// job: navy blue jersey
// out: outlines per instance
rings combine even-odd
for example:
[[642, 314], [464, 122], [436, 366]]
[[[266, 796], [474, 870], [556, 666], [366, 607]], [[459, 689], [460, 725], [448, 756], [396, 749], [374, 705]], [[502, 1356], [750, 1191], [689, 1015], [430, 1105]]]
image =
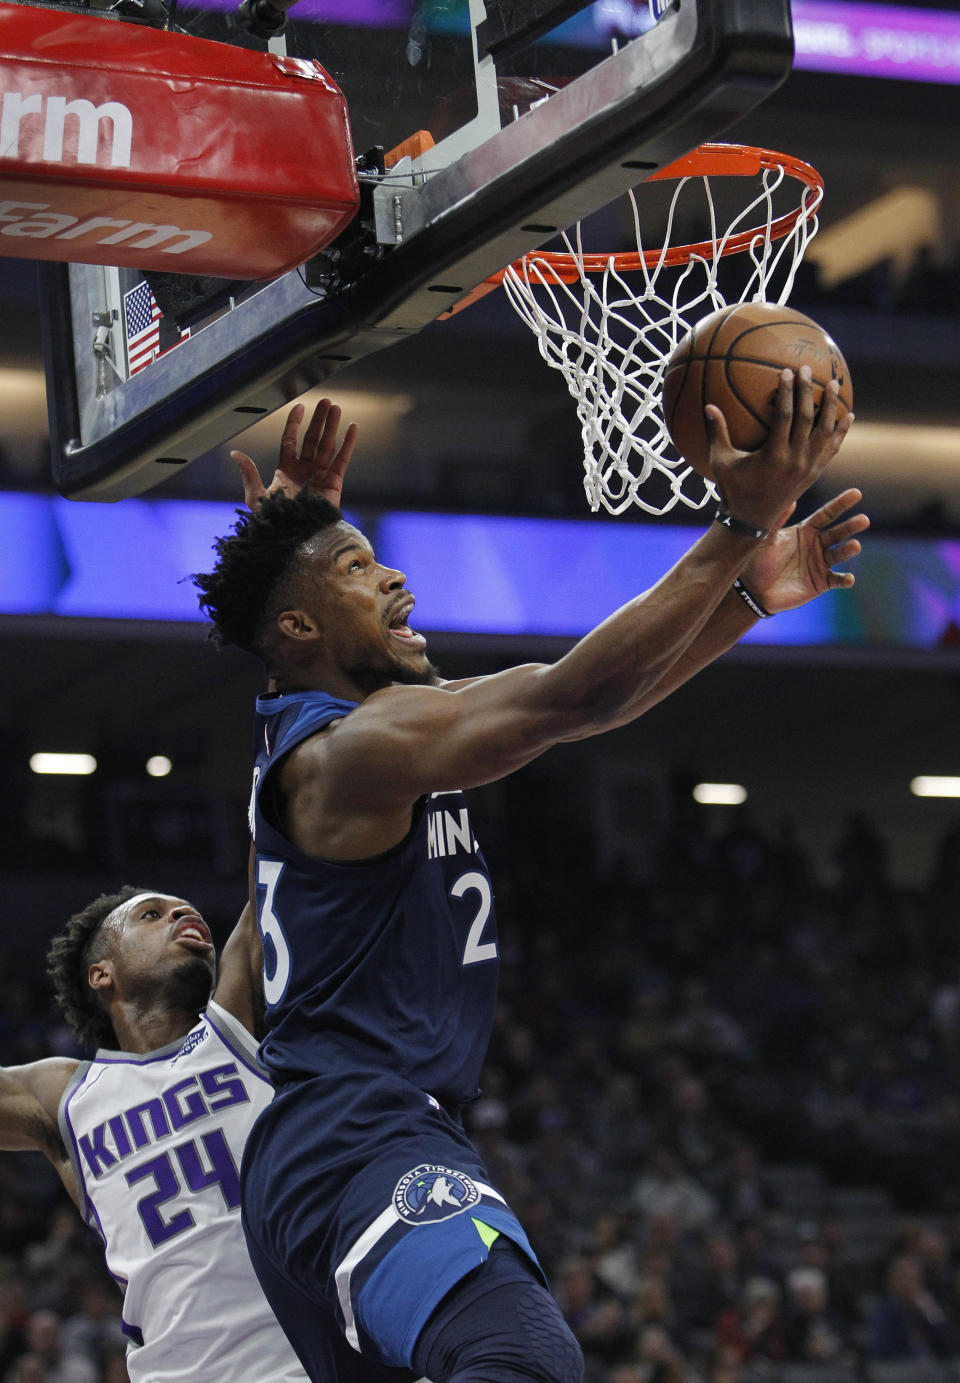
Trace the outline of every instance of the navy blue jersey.
[[257, 704], [256, 761], [250, 819], [255, 843], [258, 920], [263, 941], [267, 1034], [260, 1054], [275, 1083], [361, 1069], [393, 1073], [447, 1104], [459, 1105], [474, 1098], [492, 1024], [498, 967], [492, 887], [460, 792], [445, 792], [421, 800], [414, 809], [411, 828], [405, 839], [381, 856], [358, 862], [330, 862], [307, 856], [286, 839], [270, 820], [270, 773], [284, 754], [337, 718], [350, 714], [357, 705], [312, 691], [260, 697]]

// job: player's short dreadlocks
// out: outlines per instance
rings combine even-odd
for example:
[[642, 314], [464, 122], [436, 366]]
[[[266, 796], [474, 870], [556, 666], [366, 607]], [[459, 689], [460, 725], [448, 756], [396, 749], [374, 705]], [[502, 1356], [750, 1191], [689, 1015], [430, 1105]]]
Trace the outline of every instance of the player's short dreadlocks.
[[213, 621], [216, 640], [222, 645], [232, 644], [260, 655], [264, 622], [278, 588], [291, 569], [298, 549], [318, 532], [343, 519], [342, 511], [307, 487], [291, 499], [279, 493], [264, 498], [254, 512], [241, 511], [232, 533], [214, 542], [218, 560], [212, 573], [192, 576], [201, 594], [199, 603]]
[[62, 932], [53, 938], [47, 953], [48, 973], [53, 982], [56, 998], [67, 1022], [85, 1047], [117, 1049], [118, 1044], [110, 1022], [95, 992], [88, 983], [88, 967], [107, 953], [108, 941], [102, 931], [102, 924], [108, 915], [129, 899], [150, 890], [125, 885], [116, 894], [102, 894], [69, 919]]

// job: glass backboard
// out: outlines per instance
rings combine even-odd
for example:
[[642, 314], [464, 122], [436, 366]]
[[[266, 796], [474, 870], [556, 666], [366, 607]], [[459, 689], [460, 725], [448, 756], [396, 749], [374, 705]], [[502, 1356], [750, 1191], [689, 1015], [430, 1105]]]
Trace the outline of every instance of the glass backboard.
[[[263, 284], [80, 265], [44, 264], [41, 269], [54, 479], [61, 492], [74, 498], [113, 500], [145, 490], [361, 357], [405, 338], [444, 314], [490, 275], [707, 139], [720, 136], [775, 88], [790, 70], [793, 50], [789, 0], [671, 0], [654, 21], [647, 0], [600, 0], [587, 6], [566, 0], [297, 0], [282, 39], [270, 39], [271, 50], [319, 61], [345, 94], [363, 198], [359, 216], [331, 246], [300, 269]], [[173, 22], [211, 43], [211, 75], [219, 43], [267, 47], [243, 28], [232, 0], [177, 5]], [[388, 156], [419, 132], [427, 133], [404, 154]]]

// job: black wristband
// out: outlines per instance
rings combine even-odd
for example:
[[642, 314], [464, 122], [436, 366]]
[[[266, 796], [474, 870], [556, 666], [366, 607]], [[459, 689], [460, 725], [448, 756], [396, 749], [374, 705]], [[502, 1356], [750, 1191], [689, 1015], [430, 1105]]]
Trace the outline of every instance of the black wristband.
[[721, 502], [714, 516], [714, 521], [726, 527], [735, 534], [757, 540], [766, 539], [769, 535], [769, 530], [743, 520], [732, 514]]
[[733, 589], [754, 615], [760, 618], [770, 618], [771, 614], [747, 588], [738, 576], [733, 583]]

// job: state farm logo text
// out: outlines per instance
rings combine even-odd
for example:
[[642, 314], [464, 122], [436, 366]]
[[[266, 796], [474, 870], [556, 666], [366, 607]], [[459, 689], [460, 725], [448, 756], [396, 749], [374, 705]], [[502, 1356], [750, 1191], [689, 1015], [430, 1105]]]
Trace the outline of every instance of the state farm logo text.
[[[2, 159], [19, 159], [24, 162], [94, 165], [104, 160], [117, 169], [130, 167], [134, 119], [127, 105], [109, 100], [97, 106], [85, 99], [35, 93], [27, 95], [13, 91], [4, 93], [0, 105], [0, 186], [3, 178]], [[100, 245], [121, 245], [136, 251], [159, 249], [162, 253], [176, 255], [196, 248], [212, 239], [211, 231], [98, 215], [77, 215], [70, 205], [70, 188], [65, 184], [55, 191], [53, 183], [45, 189], [51, 202], [0, 200], [0, 236], [42, 240], [83, 241]]]
[[[133, 119], [129, 108], [120, 102], [108, 101], [98, 106], [82, 98], [70, 100], [62, 96], [5, 92], [0, 107], [0, 158], [23, 158], [47, 162], [73, 162], [90, 165], [97, 163], [102, 128], [111, 167], [130, 167], [133, 130]], [[35, 151], [42, 131], [39, 159]], [[27, 153], [20, 152], [25, 144]]]
[[164, 224], [96, 216], [76, 216], [50, 204], [6, 200], [0, 202], [0, 234], [8, 237], [41, 240], [79, 241], [85, 238], [88, 243], [110, 246], [120, 245], [137, 251], [158, 249], [165, 254], [180, 254], [199, 247], [212, 239], [212, 232], [199, 229], [185, 230], [173, 224]]

